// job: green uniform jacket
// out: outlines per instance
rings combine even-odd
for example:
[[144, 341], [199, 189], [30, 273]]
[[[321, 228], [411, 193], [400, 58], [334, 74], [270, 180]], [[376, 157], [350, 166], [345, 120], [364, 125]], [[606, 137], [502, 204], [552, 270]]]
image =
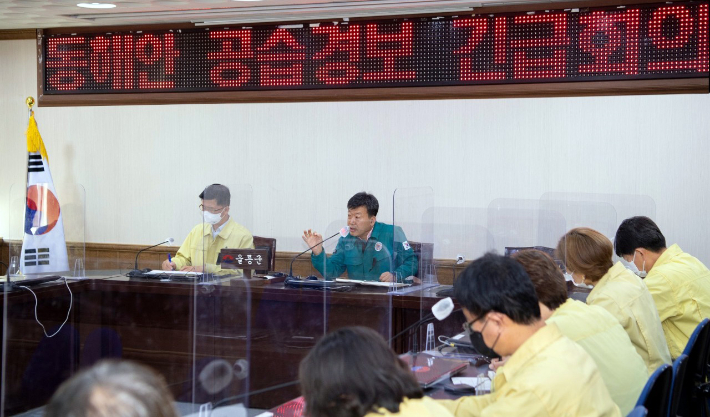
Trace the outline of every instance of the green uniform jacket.
[[378, 281], [381, 274], [385, 272], [399, 273], [402, 278], [416, 275], [418, 268], [418, 259], [408, 242], [401, 228], [382, 223], [376, 221], [368, 241], [364, 242], [360, 239], [351, 235], [340, 238], [332, 255], [328, 257], [323, 250], [319, 255], [311, 255], [312, 265], [327, 279], [333, 279], [341, 276], [346, 269], [350, 279], [361, 280]]

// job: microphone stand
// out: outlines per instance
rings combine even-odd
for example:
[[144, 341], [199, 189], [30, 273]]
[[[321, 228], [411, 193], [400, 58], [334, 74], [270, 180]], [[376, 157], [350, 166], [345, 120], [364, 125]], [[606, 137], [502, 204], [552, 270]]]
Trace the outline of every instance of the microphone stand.
[[145, 248], [139, 251], [136, 256], [134, 266], [134, 271], [131, 272], [131, 274], [135, 273], [139, 274], [141, 273], [138, 269], [138, 259], [140, 254], [146, 250], [162, 245], [169, 242], [169, 240], [166, 240], [159, 243]]
[[340, 231], [312, 246], [295, 256], [290, 263], [289, 274], [287, 278], [295, 279], [295, 278], [292, 273], [293, 268], [293, 264], [297, 258], [304, 254], [315, 247], [322, 244], [327, 241], [341, 234], [341, 232]]
[[[388, 344], [392, 342], [404, 334], [411, 331], [415, 327], [417, 328], [422, 325], [430, 321], [435, 318], [434, 313], [429, 313], [421, 319], [406, 328], [388, 340]], [[412, 342], [413, 350], [416, 352], [418, 349], [418, 344], [416, 339]], [[450, 312], [453, 314], [461, 310], [460, 308]], [[415, 334], [417, 333], [415, 330]]]

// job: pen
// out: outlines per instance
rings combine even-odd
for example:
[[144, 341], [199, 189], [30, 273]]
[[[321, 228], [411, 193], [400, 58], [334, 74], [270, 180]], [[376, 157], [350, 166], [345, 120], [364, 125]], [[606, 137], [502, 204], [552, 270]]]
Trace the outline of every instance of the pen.
[[[172, 261], [170, 253], [168, 253], [168, 260], [171, 265]], [[171, 266], [171, 270], [173, 270], [172, 264]]]

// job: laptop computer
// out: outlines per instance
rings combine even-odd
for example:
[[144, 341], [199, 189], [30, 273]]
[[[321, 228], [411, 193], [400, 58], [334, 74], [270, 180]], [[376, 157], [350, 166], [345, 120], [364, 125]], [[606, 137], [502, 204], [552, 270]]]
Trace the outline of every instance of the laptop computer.
[[400, 359], [404, 360], [407, 365], [409, 365], [417, 380], [422, 388], [428, 388], [451, 377], [467, 368], [469, 362], [465, 361], [455, 360], [434, 356], [424, 353], [408, 353], [400, 356]]

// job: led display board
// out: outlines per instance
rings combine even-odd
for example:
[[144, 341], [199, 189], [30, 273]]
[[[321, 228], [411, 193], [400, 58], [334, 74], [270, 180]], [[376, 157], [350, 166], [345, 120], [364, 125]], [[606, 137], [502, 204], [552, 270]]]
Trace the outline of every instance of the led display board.
[[42, 93], [48, 95], [163, 92], [212, 92], [216, 91], [408, 87], [553, 82], [708, 77], [708, 1], [682, 2], [614, 7], [426, 18], [404, 18], [370, 21], [317, 23], [300, 25], [209, 28], [42, 35]]

